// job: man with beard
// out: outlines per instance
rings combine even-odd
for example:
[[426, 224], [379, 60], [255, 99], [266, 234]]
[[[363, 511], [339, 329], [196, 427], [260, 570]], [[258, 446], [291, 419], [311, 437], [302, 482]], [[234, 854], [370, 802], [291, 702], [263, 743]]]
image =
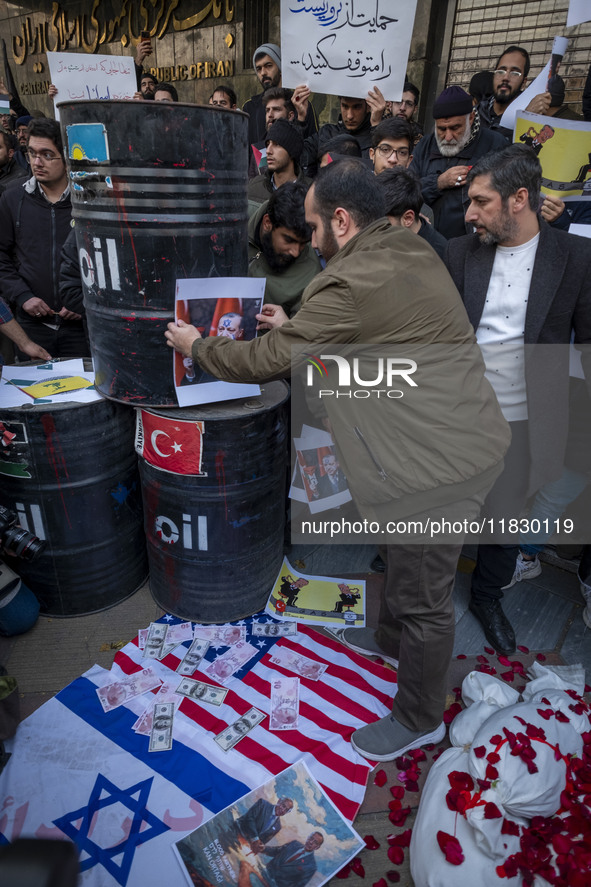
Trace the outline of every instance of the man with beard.
[[[569, 380], [568, 347], [573, 330], [575, 344], [591, 344], [591, 244], [589, 240], [552, 228], [537, 215], [541, 182], [541, 165], [530, 147], [514, 143], [484, 157], [468, 177], [469, 207], [466, 216], [476, 233], [449, 242], [446, 264], [461, 295], [485, 358], [487, 374], [512, 433], [512, 441], [505, 458], [505, 469], [487, 497], [483, 516], [495, 521], [495, 536], [482, 539], [472, 580], [471, 611], [481, 623], [488, 642], [501, 654], [509, 655], [515, 651], [515, 634], [501, 606], [504, 588], [511, 582], [518, 552], [518, 537], [502, 536], [500, 518], [519, 518], [525, 500], [562, 473], [568, 426]], [[581, 350], [587, 386], [591, 388], [591, 349]], [[547, 346], [534, 350], [534, 344]], [[546, 347], [560, 344], [562, 349]]]
[[525, 87], [526, 80], [530, 67], [530, 60], [529, 53], [522, 47], [511, 45], [502, 54], [493, 73], [493, 96], [483, 99], [477, 106], [483, 127], [497, 131], [504, 136], [507, 142], [511, 142], [513, 137], [512, 130], [500, 125], [501, 117], [509, 105]]
[[[256, 144], [264, 139], [267, 126], [265, 119], [265, 109], [263, 103], [264, 94], [268, 89], [281, 86], [281, 49], [277, 44], [267, 43], [256, 48], [253, 57], [253, 67], [264, 92], [253, 95], [244, 105], [243, 109], [249, 116], [249, 125], [248, 134], [249, 144]], [[310, 90], [306, 85], [297, 86], [293, 93], [292, 100], [297, 113], [298, 122], [302, 128], [302, 133], [305, 138], [317, 131], [317, 118], [312, 104], [309, 100]]]
[[[509, 433], [491, 388], [484, 378], [484, 363], [456, 288], [432, 249], [413, 233], [391, 226], [385, 215], [385, 203], [375, 175], [357, 158], [345, 158], [323, 168], [305, 198], [305, 217], [313, 232], [312, 243], [327, 259], [327, 267], [307, 286], [299, 312], [293, 318], [270, 316], [270, 333], [246, 343], [210, 338], [202, 341], [198, 329], [182, 322], [169, 324], [165, 334], [168, 344], [213, 374], [232, 381], [263, 381], [292, 375], [294, 347], [301, 355], [331, 353], [334, 345], [381, 345], [389, 353], [412, 353], [421, 367], [420, 384], [403, 409], [397, 399], [343, 397], [322, 399], [333, 430], [336, 451], [361, 517], [385, 525], [391, 519], [421, 515], [422, 527], [430, 526], [427, 514], [471, 520], [500, 471]], [[434, 544], [418, 532], [391, 536], [383, 549], [387, 562], [378, 628], [343, 628], [338, 635], [342, 642], [367, 656], [380, 656], [398, 667], [398, 688], [391, 713], [352, 733], [353, 749], [373, 761], [391, 760], [408, 750], [443, 739], [447, 673], [453, 649], [454, 621], [452, 593], [462, 538]], [[320, 384], [337, 386], [338, 374], [331, 368]]]
[[250, 219], [248, 227], [249, 241], [249, 277], [266, 277], [265, 302], [281, 306], [287, 315], [291, 316], [298, 310], [302, 292], [312, 279], [321, 269], [318, 257], [310, 245], [311, 231], [305, 220], [304, 207], [306, 187], [298, 182], [284, 184], [278, 188]]
[[393, 117], [407, 122], [411, 128], [412, 134], [413, 146], [417, 144], [423, 137], [423, 129], [413, 118], [419, 103], [420, 93], [419, 89], [409, 81], [405, 80], [401, 101], [391, 101]]
[[458, 86], [451, 86], [443, 91], [434, 104], [433, 115], [435, 122], [435, 131], [420, 141], [414, 150], [413, 159], [410, 166], [420, 177], [423, 199], [433, 210], [435, 228], [448, 239], [470, 233], [473, 228], [466, 222], [465, 211], [468, 201], [466, 177], [479, 158], [493, 150], [503, 148], [506, 144], [504, 137], [497, 132], [479, 127], [476, 122], [471, 96]]

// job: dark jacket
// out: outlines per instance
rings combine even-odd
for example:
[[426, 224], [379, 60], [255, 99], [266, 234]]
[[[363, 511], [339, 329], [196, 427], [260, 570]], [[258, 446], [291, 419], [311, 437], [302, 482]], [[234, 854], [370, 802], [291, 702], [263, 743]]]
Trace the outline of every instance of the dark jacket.
[[[245, 103], [242, 110], [249, 114], [248, 135], [248, 141], [249, 145], [255, 144], [264, 140], [266, 132], [265, 108], [262, 102], [264, 93], [262, 92], [254, 95]], [[302, 128], [302, 135], [306, 138], [310, 136], [317, 131], [318, 127], [317, 115], [311, 101], [309, 101], [307, 114], [304, 123], [300, 124]]]
[[438, 177], [449, 168], [456, 166], [474, 166], [478, 159], [493, 150], [507, 146], [503, 136], [496, 132], [481, 128], [474, 139], [453, 157], [444, 157], [439, 150], [434, 133], [424, 137], [415, 148], [410, 166], [421, 178], [421, 188], [424, 202], [433, 208], [435, 228], [446, 238], [458, 237], [471, 232], [471, 226], [466, 225], [465, 214], [469, 202], [468, 189], [465, 185], [458, 188], [453, 187], [439, 191], [437, 184]]
[[[540, 222], [540, 238], [536, 253], [527, 306], [524, 335], [525, 345], [565, 345], [563, 349], [527, 349], [525, 355], [525, 369], [531, 460], [529, 493], [533, 493], [544, 484], [560, 475], [564, 459], [568, 425], [569, 371], [568, 347], [573, 329], [576, 344], [591, 344], [591, 242], [586, 238], [571, 235]], [[496, 246], [481, 245], [477, 234], [449, 241], [446, 264], [463, 300], [474, 330], [478, 327], [485, 303], [496, 251]], [[591, 391], [591, 347], [583, 352], [583, 364], [588, 386]]]
[[5, 166], [0, 169], [0, 195], [12, 184], [27, 178], [27, 173], [22, 167], [17, 164], [16, 160], [13, 157]]
[[447, 239], [430, 224], [421, 219], [421, 227], [418, 233], [435, 251], [439, 255], [441, 259], [445, 259], [447, 244]]
[[264, 799], [258, 799], [252, 807], [244, 814], [236, 820], [236, 824], [241, 834], [251, 842], [257, 838], [265, 844], [273, 838], [281, 829], [281, 819], [275, 813], [275, 805]]
[[[274, 189], [271, 180], [271, 173], [266, 167], [261, 174], [257, 175], [248, 182], [247, 193], [249, 201], [262, 203], [268, 200]], [[307, 187], [311, 184], [311, 180], [305, 176], [300, 169], [297, 174], [297, 181], [302, 183]]]
[[[331, 420], [340, 467], [348, 479], [350, 492], [363, 517], [374, 521], [419, 513], [427, 508], [449, 505], [479, 492], [496, 477], [510, 435], [492, 389], [484, 377], [484, 363], [458, 293], [438, 256], [416, 235], [383, 219], [359, 232], [329, 260], [324, 271], [313, 279], [304, 292], [300, 311], [289, 321], [252, 342], [238, 342], [211, 338], [194, 342], [192, 356], [204, 369], [227, 381], [262, 381], [291, 375], [293, 351], [321, 356], [336, 345], [389, 345], [387, 353], [411, 356], [421, 368], [419, 385], [401, 400], [385, 398], [328, 398], [322, 401]], [[338, 387], [332, 370], [322, 381], [322, 388]]]
[[494, 110], [494, 95], [484, 99], [478, 104], [477, 108], [482, 126], [503, 136], [505, 143], [511, 143], [513, 140], [513, 131], [506, 127], [499, 125], [503, 114], [497, 115]]
[[71, 228], [61, 251], [59, 281], [59, 292], [62, 306], [73, 312], [82, 315], [85, 324], [85, 313], [79, 256], [74, 228]]
[[292, 316], [298, 309], [303, 291], [310, 282], [322, 269], [317, 254], [308, 243], [298, 258], [283, 271], [275, 271], [270, 268], [261, 250], [259, 235], [260, 224], [267, 208], [266, 201], [248, 221], [248, 235], [249, 239], [248, 250], [249, 265], [248, 277], [266, 278], [264, 302], [281, 305], [288, 315]]
[[12, 306], [16, 316], [30, 319], [21, 306], [33, 296], [41, 297], [56, 313], [62, 307], [59, 288], [60, 253], [71, 227], [71, 203], [69, 195], [57, 203], [49, 203], [36, 186], [33, 193], [28, 193], [24, 187], [10, 187], [0, 198], [0, 274], [3, 295]]
[[337, 124], [329, 123], [322, 126], [319, 131], [305, 140], [303, 152], [300, 159], [300, 164], [306, 174], [312, 177], [316, 174], [318, 156], [323, 146], [336, 136], [346, 134], [353, 136], [359, 143], [363, 157], [368, 157], [371, 146], [372, 129], [369, 112], [360, 127], [354, 131], [348, 130], [340, 120]]

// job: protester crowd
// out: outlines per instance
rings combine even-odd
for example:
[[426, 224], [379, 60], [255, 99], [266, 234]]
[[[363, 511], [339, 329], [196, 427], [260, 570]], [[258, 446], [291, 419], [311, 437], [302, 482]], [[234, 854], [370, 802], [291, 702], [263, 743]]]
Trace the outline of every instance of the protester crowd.
[[[317, 347], [330, 343], [480, 344], [470, 365], [440, 365], [433, 370], [454, 383], [438, 414], [415, 424], [385, 408], [374, 420], [386, 437], [372, 454], [354, 415], [330, 415], [341, 462], [359, 512], [384, 515], [395, 505], [406, 516], [432, 511], [519, 517], [527, 506], [533, 514], [557, 519], [585, 487], [588, 479], [569, 434], [568, 403], [577, 397], [577, 411], [589, 411], [588, 393], [582, 379], [537, 368], [537, 386], [523, 360], [524, 344], [591, 344], [591, 240], [567, 233], [570, 222], [591, 223], [591, 202], [541, 198], [540, 141], [532, 137], [512, 145], [513, 133], [502, 125], [502, 114], [527, 85], [531, 59], [525, 47], [507, 46], [492, 71], [475, 75], [467, 90], [455, 84], [443, 90], [429, 110], [427, 132], [416, 121], [420, 90], [407, 79], [400, 101], [389, 101], [376, 86], [364, 99], [341, 95], [339, 121], [320, 126], [308, 86], [281, 87], [281, 48], [268, 42], [254, 51], [253, 67], [261, 87], [243, 107], [249, 115], [248, 196], [249, 276], [266, 278], [265, 304], [258, 318], [261, 335], [250, 343], [226, 336], [202, 340], [195, 326], [169, 324], [167, 343], [212, 377], [235, 381], [260, 381], [290, 374], [291, 346]], [[17, 359], [90, 355], [61, 131], [55, 120], [31, 117], [21, 106], [17, 116], [4, 116], [0, 142], [0, 329], [14, 344]], [[433, 546], [419, 539], [381, 549], [373, 567], [386, 572], [379, 629], [340, 629], [341, 641], [358, 652], [399, 663], [398, 690], [392, 715], [357, 731], [352, 740], [358, 752], [378, 761], [441, 738], [446, 676], [453, 643], [452, 591], [461, 542]], [[540, 572], [539, 553], [549, 535], [520, 541], [487, 539], [479, 546], [470, 606], [490, 644], [501, 654], [511, 655], [517, 646], [514, 631], [502, 608], [503, 589]], [[555, 74], [546, 91], [533, 98], [527, 109], [554, 118], [591, 121], [591, 67], [578, 116], [565, 103], [565, 82]], [[137, 101], [178, 101], [177, 90], [141, 68], [149, 47], [140, 42], [136, 59]], [[591, 560], [587, 546], [579, 571], [586, 624], [591, 628]], [[208, 102], [230, 112], [238, 107], [233, 86], [218, 82]], [[430, 435], [432, 426], [445, 441], [426, 466], [416, 434]], [[514, 347], [515, 361], [510, 369], [497, 365], [496, 344]], [[369, 454], [381, 477], [369, 484], [363, 467]], [[582, 182], [591, 179], [591, 164], [581, 168]], [[387, 421], [397, 426], [397, 446], [388, 431]], [[558, 415], [564, 418], [560, 431], [552, 427]], [[347, 423], [360, 434], [348, 440]]]

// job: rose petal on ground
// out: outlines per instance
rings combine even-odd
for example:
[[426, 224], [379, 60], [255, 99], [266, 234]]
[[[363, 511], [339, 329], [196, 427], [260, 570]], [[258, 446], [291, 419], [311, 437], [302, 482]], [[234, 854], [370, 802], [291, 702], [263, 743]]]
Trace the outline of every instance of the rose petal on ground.
[[386, 784], [387, 780], [387, 776], [385, 771], [382, 769], [375, 774], [374, 782], [379, 788]]
[[519, 651], [525, 654], [530, 653], [529, 648], [523, 645], [518, 645], [517, 648]]
[[392, 870], [386, 873], [387, 878], [390, 882], [395, 883], [399, 882], [401, 877], [399, 872]]
[[388, 849], [388, 857], [393, 864], [398, 865], [402, 864], [404, 860], [404, 852], [402, 848], [398, 846], [390, 846]]
[[374, 836], [370, 835], [366, 835], [363, 839], [365, 842], [367, 849], [372, 850], [379, 849], [380, 845], [377, 841]]

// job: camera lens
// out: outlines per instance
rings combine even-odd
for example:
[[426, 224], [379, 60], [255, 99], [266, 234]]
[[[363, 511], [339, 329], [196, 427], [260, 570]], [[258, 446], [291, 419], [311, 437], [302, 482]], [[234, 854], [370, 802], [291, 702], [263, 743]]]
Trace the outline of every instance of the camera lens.
[[40, 539], [33, 534], [17, 525], [6, 533], [4, 540], [4, 547], [7, 552], [26, 561], [31, 561], [40, 554], [46, 548], [46, 542]]

